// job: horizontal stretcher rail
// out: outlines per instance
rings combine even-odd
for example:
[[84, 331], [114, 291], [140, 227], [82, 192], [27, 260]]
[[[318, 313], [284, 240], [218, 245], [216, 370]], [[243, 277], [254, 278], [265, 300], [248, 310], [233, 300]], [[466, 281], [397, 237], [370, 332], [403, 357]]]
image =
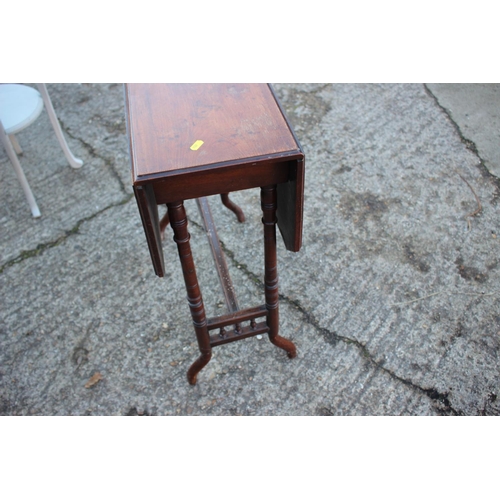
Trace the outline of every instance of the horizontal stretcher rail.
[[230, 314], [211, 318], [207, 319], [208, 330], [212, 330], [232, 325], [246, 321], [250, 321], [267, 316], [267, 310], [265, 305], [261, 305], [253, 308], [244, 309]]
[[218, 334], [214, 334], [210, 335], [210, 345], [213, 347], [224, 344], [234, 341], [242, 339], [251, 337], [256, 335], [268, 333], [269, 332], [269, 328], [265, 322], [255, 323], [255, 326], [250, 326], [240, 327], [239, 332], [241, 333], [238, 333], [233, 329], [226, 331], [225, 330], [223, 335]]

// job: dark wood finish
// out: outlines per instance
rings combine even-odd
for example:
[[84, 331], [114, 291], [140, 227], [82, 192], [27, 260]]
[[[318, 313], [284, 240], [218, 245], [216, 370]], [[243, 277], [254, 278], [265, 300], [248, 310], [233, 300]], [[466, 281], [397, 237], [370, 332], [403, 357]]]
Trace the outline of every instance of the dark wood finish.
[[[158, 174], [224, 162], [297, 151], [299, 147], [269, 87], [261, 84], [128, 84], [127, 89], [128, 99], [131, 104], [129, 128], [132, 138], [132, 146], [136, 159], [133, 176], [137, 179], [146, 175]], [[203, 141], [203, 145], [195, 150], [190, 149], [196, 141]]]
[[218, 329], [226, 326], [233, 325], [238, 322], [242, 322], [254, 320], [258, 318], [267, 317], [267, 310], [264, 304], [253, 308], [250, 308], [238, 311], [238, 312], [220, 316], [213, 318], [209, 318], [207, 321], [209, 330]]
[[301, 159], [294, 162], [290, 162], [288, 171], [289, 175], [287, 182], [277, 184], [277, 197], [278, 203], [277, 212], [278, 226], [286, 247], [290, 251], [299, 251], [302, 245], [302, 230], [296, 230], [303, 227], [303, 189], [305, 178], [305, 171], [304, 160]]
[[[301, 246], [304, 179], [304, 154], [271, 87], [265, 84], [200, 84], [192, 85], [164, 84], [125, 84], [126, 114], [132, 164], [133, 186], [152, 185], [157, 205], [161, 204], [274, 184], [278, 184], [278, 224], [287, 250], [298, 252]], [[204, 144], [194, 152], [190, 148], [196, 140], [204, 140]], [[164, 270], [155, 265], [158, 276], [163, 276]], [[148, 238], [148, 244], [155, 244], [154, 239]], [[149, 248], [152, 254], [158, 250]], [[200, 104], [206, 99], [207, 105]], [[281, 204], [288, 209], [280, 209]]]
[[261, 188], [261, 202], [263, 213], [265, 256], [265, 290], [266, 308], [268, 313], [267, 318], [267, 324], [269, 328], [269, 337], [272, 343], [288, 352], [288, 357], [292, 358], [296, 356], [296, 349], [294, 344], [290, 341], [279, 336], [279, 298], [276, 245], [276, 217], [277, 199], [276, 186], [269, 186]]
[[231, 201], [229, 197], [229, 193], [223, 193], [219, 196], [221, 196], [222, 203], [230, 210], [234, 213], [235, 213], [239, 222], [241, 223], [245, 222], [245, 216], [241, 208], [233, 202]]
[[157, 204], [165, 204], [172, 201], [176, 201], [176, 196], [181, 196], [184, 200], [219, 194], [222, 190], [230, 192], [260, 187], [260, 182], [265, 181], [269, 184], [278, 184], [288, 182], [290, 177], [290, 163], [283, 160], [276, 162], [265, 158], [252, 163], [249, 169], [247, 164], [215, 165], [210, 169], [193, 169], [188, 172], [182, 173], [176, 172], [167, 176], [151, 178], [144, 182], [140, 181], [136, 185], [152, 184]]
[[189, 241], [190, 237], [187, 227], [187, 219], [185, 210], [182, 202], [168, 203], [168, 211], [171, 225], [174, 232], [174, 240], [177, 245], [187, 293], [187, 297], [198, 342], [199, 349], [201, 353], [200, 357], [195, 361], [188, 371], [187, 377], [190, 384], [195, 384], [198, 372], [211, 360], [211, 347], [203, 301], [197, 278], [196, 271], [192, 255]]
[[196, 199], [204, 226], [208, 238], [219, 279], [224, 296], [226, 305], [229, 313], [237, 312], [239, 308], [238, 302], [235, 294], [233, 285], [220, 243], [208, 202], [206, 197]]
[[164, 260], [161, 240], [162, 240], [161, 232], [158, 217], [158, 210], [154, 195], [153, 186], [150, 184], [142, 186], [134, 186], [134, 191], [144, 229], [154, 269], [158, 276], [163, 277], [165, 272], [164, 267]]
[[[187, 371], [190, 384], [196, 383], [197, 374], [210, 360], [212, 347], [267, 332], [272, 343], [286, 351], [291, 358], [297, 354], [293, 343], [279, 335], [279, 303], [276, 246], [276, 223], [279, 227], [287, 250], [299, 251], [302, 239], [304, 176], [304, 154], [271, 87], [264, 84], [127, 84], [125, 93], [127, 125], [129, 135], [133, 186], [155, 271], [158, 276], [165, 276], [161, 234], [170, 221], [178, 249], [195, 330], [201, 355]], [[260, 187], [263, 215], [265, 255], [265, 305], [249, 309], [239, 310], [210, 211], [201, 200], [200, 205], [222, 284], [228, 283], [223, 289], [230, 314], [207, 320], [190, 248], [183, 200], [219, 194], [224, 204], [235, 213], [240, 221], [245, 220], [242, 211], [228, 199], [227, 192]], [[159, 221], [157, 206], [167, 204], [168, 213]], [[265, 318], [265, 323], [256, 321], [260, 318]]]
[[[220, 195], [222, 203], [236, 215], [239, 222], [241, 223], [245, 222], [245, 216], [241, 208], [229, 199], [229, 193], [224, 193]], [[166, 228], [169, 224], [169, 220], [168, 211], [166, 211], [164, 215], [160, 220], [159, 225], [161, 240], [165, 239], [164, 238], [164, 233]]]
[[160, 234], [161, 240], [163, 240], [165, 235], [165, 230], [166, 228], [169, 224], [170, 220], [168, 214], [168, 209], [160, 221], [159, 225], [160, 229]]
[[226, 330], [222, 332], [217, 335], [211, 335], [211, 346], [214, 347], [232, 342], [234, 341], [252, 337], [257, 335], [261, 335], [269, 332], [269, 328], [266, 323], [262, 322], [253, 325], [241, 327], [238, 332], [236, 328], [228, 331]]

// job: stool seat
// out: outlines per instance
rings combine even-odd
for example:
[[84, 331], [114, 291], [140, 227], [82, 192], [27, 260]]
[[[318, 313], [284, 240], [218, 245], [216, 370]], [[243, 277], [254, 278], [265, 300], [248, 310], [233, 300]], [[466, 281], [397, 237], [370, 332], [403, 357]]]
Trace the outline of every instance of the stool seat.
[[24, 192], [34, 218], [38, 218], [42, 215], [32, 192], [17, 155], [23, 152], [15, 135], [33, 123], [40, 115], [44, 105], [59, 143], [68, 162], [72, 168], [80, 168], [83, 164], [82, 160], [76, 158], [70, 150], [64, 137], [47, 90], [45, 84], [39, 82], [38, 87], [39, 91], [26, 85], [18, 84], [0, 84], [0, 141], [5, 149]]
[[27, 127], [37, 119], [43, 109], [43, 101], [40, 93], [35, 89], [26, 85], [14, 84], [4, 84], [0, 86], [0, 119], [7, 135], [15, 134]]

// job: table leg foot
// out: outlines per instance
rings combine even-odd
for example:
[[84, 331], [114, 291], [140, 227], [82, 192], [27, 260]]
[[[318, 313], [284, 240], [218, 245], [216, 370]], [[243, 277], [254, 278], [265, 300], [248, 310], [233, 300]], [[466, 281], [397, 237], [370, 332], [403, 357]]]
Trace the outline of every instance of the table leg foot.
[[267, 324], [269, 328], [269, 339], [273, 344], [287, 352], [289, 358], [294, 358], [297, 354], [295, 345], [289, 340], [278, 335], [279, 327], [279, 302], [278, 283], [277, 262], [276, 239], [276, 221], [277, 198], [276, 185], [261, 187], [261, 202], [263, 214], [265, 253], [265, 291], [267, 315]]
[[245, 216], [242, 210], [242, 209], [229, 199], [229, 195], [228, 193], [220, 194], [223, 205], [225, 206], [234, 213], [235, 213], [239, 222], [241, 223], [245, 222]]
[[205, 354], [201, 354], [197, 360], [192, 364], [187, 373], [187, 377], [189, 384], [194, 385], [196, 384], [197, 378], [198, 373], [206, 366], [212, 357], [211, 353], [207, 353]]
[[296, 347], [293, 342], [278, 335], [277, 335], [272, 338], [270, 337], [271, 342], [278, 347], [286, 351], [289, 358], [292, 359], [296, 357], [297, 356], [297, 352]]
[[190, 237], [187, 226], [187, 218], [183, 203], [181, 200], [180, 202], [167, 203], [170, 224], [174, 232], [174, 240], [177, 245], [187, 293], [188, 302], [201, 355], [192, 365], [188, 371], [187, 377], [190, 384], [194, 385], [196, 383], [197, 373], [211, 360], [211, 352], [210, 337], [207, 326], [207, 322], [201, 293], [197, 277], [193, 258], [189, 241]]

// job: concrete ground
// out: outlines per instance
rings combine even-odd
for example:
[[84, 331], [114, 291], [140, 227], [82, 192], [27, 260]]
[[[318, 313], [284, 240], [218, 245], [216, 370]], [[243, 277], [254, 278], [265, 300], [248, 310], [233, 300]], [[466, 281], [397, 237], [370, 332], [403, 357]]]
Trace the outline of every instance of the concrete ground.
[[[188, 385], [185, 372], [198, 353], [175, 246], [170, 236], [165, 243], [167, 278], [155, 277], [130, 182], [122, 86], [117, 84], [52, 84], [47, 86], [72, 151], [85, 162], [79, 171], [68, 167], [45, 113], [17, 137], [25, 151], [20, 159], [42, 212], [41, 219], [33, 219], [5, 152], [0, 150], [0, 288], [0, 415], [500, 415], [500, 306], [499, 135], [500, 85], [406, 85], [275, 84], [277, 91], [306, 153], [304, 246], [299, 254], [291, 254], [279, 243], [281, 333], [297, 344], [298, 356], [292, 360], [265, 339], [254, 338], [216, 348], [213, 359], [200, 374], [196, 387]], [[215, 199], [210, 203], [242, 308], [263, 302], [263, 253], [258, 190], [250, 190], [232, 195], [248, 216], [243, 225]], [[194, 201], [187, 201], [191, 239], [208, 314], [220, 314], [223, 300]]]

